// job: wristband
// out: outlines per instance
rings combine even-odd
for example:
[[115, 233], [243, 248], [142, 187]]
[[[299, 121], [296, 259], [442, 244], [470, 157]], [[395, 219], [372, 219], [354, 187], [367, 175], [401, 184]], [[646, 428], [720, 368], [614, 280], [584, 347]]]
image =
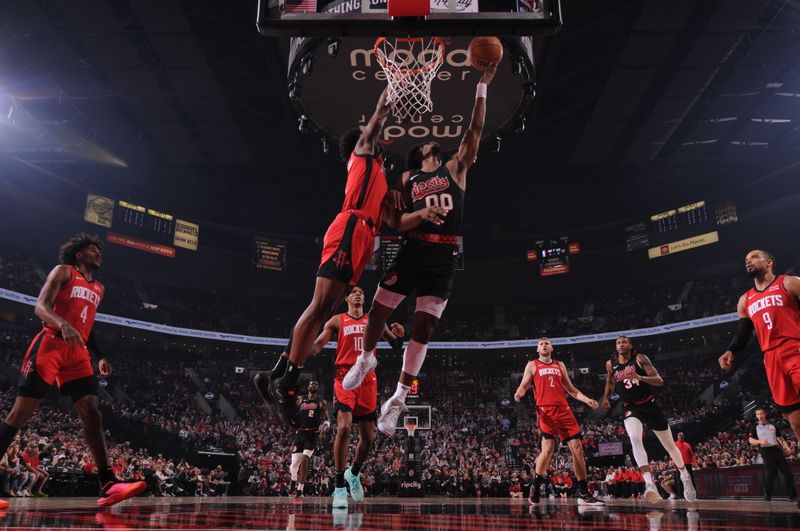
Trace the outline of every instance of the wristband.
[[476, 99], [481, 98], [486, 98], [487, 96], [487, 84], [485, 83], [478, 83], [476, 89]]

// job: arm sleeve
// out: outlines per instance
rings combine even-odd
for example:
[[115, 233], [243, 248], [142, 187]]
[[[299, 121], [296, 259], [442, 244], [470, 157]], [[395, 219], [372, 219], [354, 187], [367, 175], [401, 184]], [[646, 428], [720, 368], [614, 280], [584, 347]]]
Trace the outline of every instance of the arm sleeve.
[[749, 342], [753, 332], [754, 328], [752, 321], [748, 318], [740, 318], [738, 322], [736, 332], [728, 348], [731, 351], [735, 354], [745, 348]]
[[86, 346], [94, 360], [98, 361], [101, 359], [105, 359], [110, 362], [110, 359], [101, 351], [95, 334], [92, 330], [86, 343]]
[[402, 348], [404, 342], [402, 337], [396, 337], [392, 339], [388, 341], [388, 342], [391, 347], [391, 348], [396, 350]]

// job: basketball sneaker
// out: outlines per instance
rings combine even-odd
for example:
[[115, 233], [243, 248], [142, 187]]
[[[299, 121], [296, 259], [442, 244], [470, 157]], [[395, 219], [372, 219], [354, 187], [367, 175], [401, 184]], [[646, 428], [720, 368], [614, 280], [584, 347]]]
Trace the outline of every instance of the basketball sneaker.
[[271, 378], [267, 373], [261, 372], [254, 377], [253, 382], [257, 390], [269, 412], [273, 415], [277, 415], [274, 402], [270, 394], [269, 389]]
[[274, 404], [274, 410], [280, 420], [287, 426], [291, 428], [297, 428], [299, 424], [298, 420], [297, 389], [284, 389], [281, 384], [283, 379], [277, 379], [270, 382], [268, 389], [268, 393]]
[[356, 503], [364, 500], [364, 492], [363, 487], [360, 480], [360, 474], [356, 475], [352, 473], [350, 468], [347, 468], [344, 474], [344, 477], [350, 488], [350, 495]]
[[346, 509], [348, 506], [348, 495], [346, 487], [338, 487], [334, 489], [332, 496], [333, 500], [332, 507], [336, 509]]
[[540, 502], [540, 486], [536, 484], [532, 484], [530, 489], [529, 494], [528, 500], [530, 505], [538, 505]]
[[8, 501], [4, 500], [0, 500], [0, 510], [7, 509], [9, 506], [10, 505]]
[[591, 505], [602, 506], [606, 503], [598, 499], [588, 492], [585, 493], [581, 493], [578, 497], [577, 502], [579, 506], [584, 505], [588, 506]]
[[686, 500], [690, 502], [696, 501], [697, 497], [696, 490], [688, 473], [687, 472], [685, 476], [681, 474], [681, 478], [683, 485], [683, 495]]
[[395, 431], [399, 417], [402, 412], [407, 411], [407, 407], [403, 400], [395, 397], [392, 397], [384, 403], [381, 408], [381, 414], [378, 420], [377, 427], [380, 432], [387, 436], [392, 436]]
[[376, 356], [374, 354], [365, 359], [361, 354], [354, 365], [349, 370], [343, 379], [342, 386], [345, 390], [353, 390], [359, 387], [368, 373], [375, 369], [378, 363]]
[[110, 481], [102, 486], [100, 497], [97, 501], [97, 505], [101, 507], [107, 507], [138, 495], [146, 489], [147, 485], [145, 481], [130, 482]]
[[304, 497], [304, 496], [303, 492], [299, 491], [297, 492], [296, 492], [293, 498], [293, 502], [297, 503], [301, 503], [303, 501]]
[[661, 496], [654, 484], [648, 483], [646, 485], [646, 489], [644, 493], [644, 498], [650, 502], [654, 502], [662, 500]]

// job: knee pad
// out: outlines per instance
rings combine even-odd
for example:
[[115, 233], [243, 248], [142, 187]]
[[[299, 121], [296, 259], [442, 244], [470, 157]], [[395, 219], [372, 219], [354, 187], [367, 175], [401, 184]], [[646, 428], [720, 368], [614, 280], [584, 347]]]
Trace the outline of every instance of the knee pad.
[[383, 288], [379, 286], [376, 291], [373, 301], [391, 309], [396, 309], [399, 304], [404, 300], [406, 296]]
[[442, 315], [447, 304], [447, 300], [434, 296], [424, 296], [420, 297], [417, 297], [416, 304], [416, 312], [423, 312], [431, 315], [437, 318], [441, 318]]

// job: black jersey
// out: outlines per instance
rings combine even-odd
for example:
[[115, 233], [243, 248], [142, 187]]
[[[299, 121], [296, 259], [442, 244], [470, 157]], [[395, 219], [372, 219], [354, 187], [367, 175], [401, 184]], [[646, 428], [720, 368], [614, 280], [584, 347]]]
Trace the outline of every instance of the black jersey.
[[611, 360], [613, 375], [615, 382], [615, 391], [625, 403], [636, 403], [644, 401], [653, 396], [653, 389], [651, 385], [640, 381], [634, 376], [647, 376], [646, 372], [639, 364], [636, 359], [636, 354], [632, 354], [627, 363], [621, 363], [618, 356], [614, 354]]
[[440, 226], [427, 221], [423, 222], [413, 230], [416, 232], [456, 236], [460, 235], [464, 206], [465, 192], [454, 180], [445, 164], [443, 164], [433, 172], [424, 172], [420, 170], [412, 171], [409, 178], [410, 193], [412, 202], [411, 211], [418, 211], [431, 206], [439, 206], [450, 211]]
[[318, 398], [310, 399], [306, 396], [304, 396], [299, 408], [299, 430], [306, 431], [317, 430], [323, 420], [321, 417], [322, 413], [321, 400]]

